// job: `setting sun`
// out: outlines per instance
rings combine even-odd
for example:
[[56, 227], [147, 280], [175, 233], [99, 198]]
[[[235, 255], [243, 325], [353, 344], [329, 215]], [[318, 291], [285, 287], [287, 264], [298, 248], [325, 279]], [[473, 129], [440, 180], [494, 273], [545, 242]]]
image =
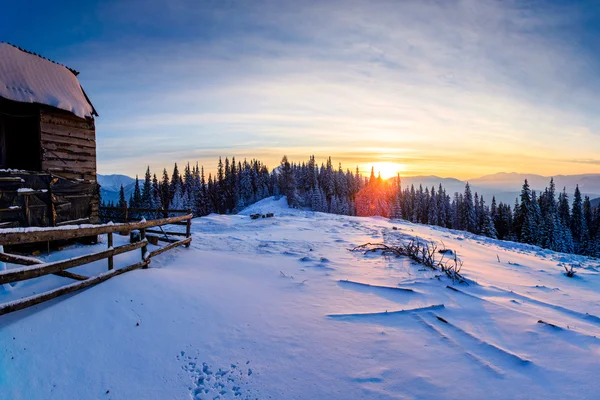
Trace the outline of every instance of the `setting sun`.
[[376, 175], [380, 174], [383, 179], [388, 179], [394, 177], [398, 174], [406, 170], [406, 166], [403, 164], [392, 162], [375, 162], [373, 163], [366, 163], [361, 166], [361, 170], [364, 171], [365, 175], [369, 176], [372, 166]]

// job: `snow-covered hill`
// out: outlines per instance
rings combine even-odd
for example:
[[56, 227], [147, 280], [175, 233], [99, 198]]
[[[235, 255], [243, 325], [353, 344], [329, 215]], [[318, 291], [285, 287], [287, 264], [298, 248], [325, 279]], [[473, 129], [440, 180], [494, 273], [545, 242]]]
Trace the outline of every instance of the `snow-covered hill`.
[[[167, 253], [153, 261], [149, 269], [131, 272], [75, 295], [0, 318], [1, 362], [0, 395], [13, 399], [61, 399], [74, 398], [119, 399], [145, 398], [168, 399], [519, 399], [597, 399], [600, 383], [597, 377], [600, 352], [600, 261], [557, 253], [526, 245], [504, 242], [452, 231], [379, 218], [358, 218], [288, 209], [284, 199], [275, 202], [271, 197], [248, 208], [240, 215], [212, 215], [194, 220], [192, 247]], [[364, 254], [347, 250], [365, 242], [406, 240], [417, 235], [455, 250], [464, 264], [462, 271], [469, 284], [455, 282], [402, 258], [384, 258], [374, 253]], [[1, 302], [66, 281], [53, 275], [13, 287], [0, 295]], [[92, 248], [77, 247], [49, 256], [65, 258]], [[576, 265], [576, 278], [565, 277], [563, 265]], [[276, 217], [251, 220], [248, 214], [274, 212]], [[103, 270], [107, 266], [102, 262], [87, 269]]]

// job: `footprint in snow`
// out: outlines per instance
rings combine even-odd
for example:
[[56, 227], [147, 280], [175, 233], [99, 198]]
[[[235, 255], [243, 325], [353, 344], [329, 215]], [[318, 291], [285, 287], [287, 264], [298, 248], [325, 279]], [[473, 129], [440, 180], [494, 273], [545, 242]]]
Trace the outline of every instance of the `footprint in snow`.
[[201, 362], [192, 361], [197, 358], [185, 357], [177, 355], [178, 360], [188, 361], [181, 368], [188, 373], [192, 382], [189, 388], [191, 396], [194, 400], [215, 399], [249, 399], [260, 398], [260, 394], [249, 388], [250, 378], [255, 372], [249, 367], [250, 361], [247, 361], [243, 364], [237, 363], [231, 363], [228, 368], [214, 368], [205, 362]]

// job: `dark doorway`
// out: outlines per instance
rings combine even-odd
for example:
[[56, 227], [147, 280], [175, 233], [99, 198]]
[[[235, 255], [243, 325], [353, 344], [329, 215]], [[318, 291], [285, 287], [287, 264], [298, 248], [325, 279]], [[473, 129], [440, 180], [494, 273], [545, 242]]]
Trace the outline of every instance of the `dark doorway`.
[[41, 171], [39, 110], [35, 107], [28, 105], [17, 105], [6, 102], [0, 102], [0, 168], [5, 169], [15, 169], [33, 171]]

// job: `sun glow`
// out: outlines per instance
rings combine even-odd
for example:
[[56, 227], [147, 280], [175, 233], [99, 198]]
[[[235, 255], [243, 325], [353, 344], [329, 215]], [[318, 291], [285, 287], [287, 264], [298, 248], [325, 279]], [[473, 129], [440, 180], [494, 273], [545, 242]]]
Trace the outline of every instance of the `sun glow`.
[[375, 175], [381, 174], [382, 179], [388, 179], [396, 176], [400, 173], [406, 171], [406, 166], [403, 164], [392, 162], [375, 162], [373, 163], [366, 163], [362, 165], [363, 169], [365, 175], [369, 176], [372, 166], [374, 169]]

